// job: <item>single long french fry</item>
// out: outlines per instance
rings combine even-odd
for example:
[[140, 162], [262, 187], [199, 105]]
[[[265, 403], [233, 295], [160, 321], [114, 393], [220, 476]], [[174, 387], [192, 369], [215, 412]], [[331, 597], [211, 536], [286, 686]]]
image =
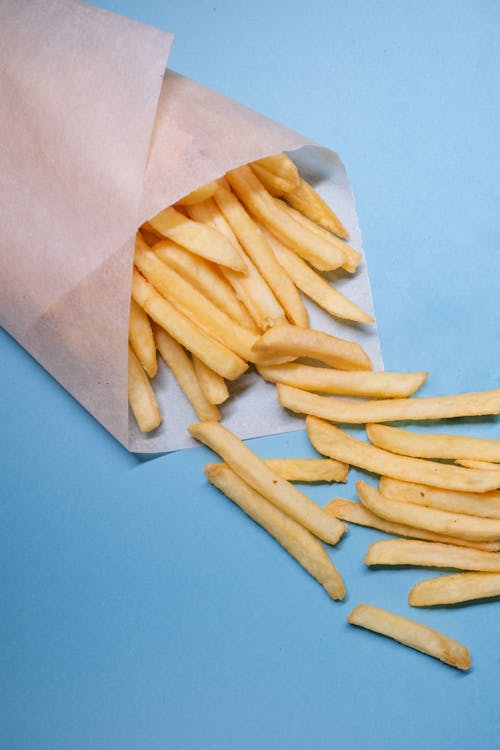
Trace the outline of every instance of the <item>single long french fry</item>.
[[225, 402], [229, 396], [228, 388], [223, 378], [205, 365], [200, 359], [193, 355], [193, 365], [202, 391], [205, 397], [210, 404], [218, 405]]
[[423, 529], [419, 529], [402, 524], [388, 521], [374, 514], [358, 502], [336, 498], [328, 503], [325, 507], [326, 512], [344, 521], [371, 528], [395, 535], [469, 548], [491, 552], [498, 552], [500, 548], [500, 542], [474, 542], [434, 533]]
[[164, 240], [155, 244], [152, 249], [158, 257], [195, 287], [217, 307], [238, 323], [252, 331], [257, 330], [254, 322], [246, 308], [237, 297], [235, 291], [219, 271], [217, 266], [203, 258], [188, 251], [170, 240]]
[[285, 193], [295, 189], [295, 184], [287, 179], [275, 174], [259, 164], [254, 163], [250, 165], [256, 175], [271, 195], [276, 196], [281, 196]]
[[189, 401], [199, 419], [209, 421], [215, 421], [220, 419], [220, 413], [216, 406], [210, 403], [206, 398], [201, 388], [192, 362], [183, 347], [160, 326], [155, 325], [154, 333], [158, 349], [165, 362], [174, 375], [179, 385]]
[[265, 459], [265, 463], [269, 467], [283, 478], [289, 481], [308, 482], [346, 482], [349, 468], [347, 464], [330, 459], [321, 459], [307, 458], [299, 459], [289, 458], [287, 459]]
[[263, 233], [247, 213], [234, 193], [221, 180], [217, 191], [213, 197], [245, 251], [270, 287], [283, 308], [290, 322], [300, 326], [308, 326], [309, 320], [307, 311], [295, 286], [287, 273], [283, 271]]
[[[305, 230], [313, 234], [328, 246], [330, 247], [330, 252], [335, 253], [341, 252], [345, 258], [341, 268], [350, 273], [354, 273], [363, 259], [361, 253], [308, 218], [287, 203], [283, 200], [278, 198], [274, 198], [275, 205], [297, 223]], [[322, 269], [318, 266], [318, 270], [329, 270], [327, 269]]]
[[386, 398], [399, 398], [410, 395], [420, 388], [428, 376], [428, 372], [401, 373], [365, 371], [343, 371], [322, 367], [316, 367], [295, 363], [278, 365], [257, 366], [261, 376], [269, 382], [280, 383], [308, 391], [315, 391], [339, 395]]
[[300, 177], [296, 166], [290, 157], [286, 154], [282, 152], [277, 154], [262, 158], [252, 163], [252, 166], [257, 165], [276, 175], [288, 181], [293, 187], [297, 187], [299, 184]]
[[128, 352], [128, 395], [129, 403], [138, 425], [141, 431], [145, 432], [149, 432], [155, 429], [160, 425], [162, 420], [154, 392], [147, 376], [142, 366], [129, 345]]
[[293, 220], [285, 209], [275, 202], [277, 199], [270, 195], [249, 166], [244, 166], [226, 173], [226, 177], [234, 191], [250, 212], [288, 246], [306, 259], [319, 258], [322, 265], [322, 270], [333, 270], [343, 265], [346, 261], [346, 256], [342, 248], [335, 248], [325, 239], [316, 234], [312, 230]]
[[271, 469], [237, 437], [223, 426], [215, 422], [204, 422], [191, 425], [188, 429], [190, 434], [215, 452], [247, 483], [285, 513], [293, 518], [318, 537], [331, 544], [336, 544], [345, 530], [345, 525], [329, 516], [309, 498]]
[[344, 240], [348, 237], [348, 232], [338, 217], [312, 186], [300, 177], [299, 185], [292, 192], [285, 192], [284, 199], [291, 206], [313, 221]]
[[360, 479], [356, 484], [356, 489], [361, 502], [375, 514], [394, 522], [425, 529], [437, 533], [477, 541], [500, 541], [500, 520], [470, 516], [404, 503], [386, 498], [374, 488]]
[[151, 228], [164, 237], [170, 239], [194, 253], [200, 255], [205, 258], [242, 273], [246, 271], [246, 265], [243, 259], [233, 246], [221, 233], [205, 225], [188, 218], [174, 208], [169, 206], [147, 222], [147, 228]]
[[418, 607], [454, 604], [461, 602], [500, 596], [500, 573], [461, 573], [424, 580], [414, 585], [410, 591], [408, 601], [411, 606]]
[[206, 334], [169, 302], [162, 297], [154, 288], [138, 271], [134, 268], [132, 283], [132, 295], [135, 300], [148, 314], [152, 319], [168, 332], [171, 336], [197, 356], [209, 367], [219, 373], [222, 377], [232, 380], [238, 377], [248, 368], [247, 363], [231, 350]]
[[434, 657], [449, 665], [465, 670], [469, 669], [472, 665], [468, 649], [456, 641], [441, 633], [424, 625], [374, 606], [364, 604], [356, 606], [347, 619], [349, 623], [386, 636], [414, 649]]
[[141, 307], [131, 298], [129, 326], [129, 342], [135, 354], [147, 373], [148, 377], [152, 378], [156, 375], [157, 369], [156, 349], [151, 324], [147, 315]]
[[259, 329], [264, 330], [275, 325], [284, 324], [286, 320], [284, 310], [252, 261], [246, 256], [229, 224], [213, 199], [204, 202], [187, 208], [188, 212], [191, 218], [204, 223], [222, 233], [233, 245], [245, 261], [247, 268], [247, 273], [243, 275], [225, 267], [220, 267], [221, 273], [234, 290], [238, 298], [246, 308]]
[[312, 444], [319, 453], [380, 475], [387, 476], [405, 481], [426, 484], [430, 486], [462, 491], [485, 492], [496, 488], [500, 483], [500, 478], [493, 472], [482, 472], [426, 460], [394, 454], [352, 437], [328, 422], [309, 415], [306, 420], [307, 431]]
[[255, 343], [253, 349], [258, 356], [257, 363], [264, 359], [268, 363], [271, 359], [291, 356], [296, 357], [307, 357], [318, 360], [333, 367], [344, 370], [370, 370], [372, 366], [369, 357], [359, 344], [336, 337], [321, 331], [290, 326], [277, 326], [265, 332]]
[[455, 568], [459, 570], [490, 572], [500, 573], [500, 556], [495, 552], [488, 552], [471, 549], [464, 549], [463, 547], [424, 541], [398, 539], [377, 541], [371, 544], [365, 557], [365, 562], [368, 566], [381, 565], [408, 565], [424, 567], [432, 567]]
[[486, 461], [463, 458], [455, 459], [455, 463], [464, 467], [474, 469], [486, 471], [498, 471], [500, 468], [500, 464]]
[[303, 259], [284, 245], [271, 234], [268, 230], [264, 229], [264, 233], [276, 256], [279, 263], [302, 293], [311, 299], [319, 306], [326, 310], [332, 316], [357, 322], [374, 323], [373, 318], [366, 313], [347, 297], [330, 285], [327, 280], [314, 271]]
[[495, 440], [455, 435], [428, 433], [417, 433], [402, 429], [378, 424], [367, 424], [366, 428], [368, 437], [373, 444], [386, 450], [400, 454], [417, 457], [426, 458], [459, 459], [472, 459], [489, 462], [500, 462], [500, 440]]
[[241, 509], [280, 543], [325, 589], [332, 599], [338, 600], [344, 597], [345, 589], [341, 576], [331, 562], [326, 552], [318, 540], [306, 529], [275, 506], [244, 481], [226, 464], [217, 463], [205, 466], [205, 473], [209, 481], [238, 505]]
[[176, 202], [182, 206], [189, 206], [201, 202], [210, 198], [214, 193], [217, 188], [217, 182], [212, 181], [196, 189]]
[[388, 477], [381, 477], [378, 488], [383, 495], [391, 499], [463, 514], [494, 518], [500, 518], [500, 491], [494, 491], [481, 493], [465, 492], [434, 488], [421, 484], [406, 482]]
[[336, 422], [357, 424], [401, 420], [422, 420], [493, 414], [500, 413], [500, 389], [495, 390], [438, 397], [419, 397], [400, 399], [377, 400], [364, 402], [347, 401], [314, 395], [304, 396], [299, 411]]
[[162, 262], [152, 250], [138, 237], [135, 250], [135, 263], [143, 275], [162, 296], [170, 301], [197, 325], [209, 335], [218, 340], [245, 360], [250, 361], [254, 359], [253, 346], [258, 339], [256, 335], [233, 320], [168, 265]]

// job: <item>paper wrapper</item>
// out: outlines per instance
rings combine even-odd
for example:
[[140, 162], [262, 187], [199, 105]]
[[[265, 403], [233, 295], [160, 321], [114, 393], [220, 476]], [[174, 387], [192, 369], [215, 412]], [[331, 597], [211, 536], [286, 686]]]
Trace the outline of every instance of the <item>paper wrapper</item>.
[[[185, 427], [197, 418], [166, 367], [161, 365], [154, 383], [164, 418], [162, 426], [149, 436], [141, 434], [129, 414], [127, 398], [127, 339], [134, 238], [137, 226], [193, 189], [246, 162], [284, 150], [291, 152], [301, 171], [338, 212], [350, 233], [350, 244], [361, 250], [361, 241], [352, 193], [342, 163], [333, 152], [233, 101], [165, 68], [173, 36], [85, 4], [64, 0], [4, 0], [0, 5], [2, 48], [0, 52], [2, 147], [0, 151], [0, 202], [3, 228], [0, 241], [0, 324], [127, 448], [137, 452], [164, 452], [193, 445]], [[303, 420], [287, 413], [278, 405], [274, 387], [250, 371], [230, 386], [234, 396], [222, 407], [223, 423], [243, 438], [279, 433], [303, 427]], [[362, 343], [377, 370], [383, 368], [376, 328], [338, 322], [310, 304], [311, 326]], [[337, 273], [336, 285], [369, 313], [373, 309], [365, 262], [351, 279]]]

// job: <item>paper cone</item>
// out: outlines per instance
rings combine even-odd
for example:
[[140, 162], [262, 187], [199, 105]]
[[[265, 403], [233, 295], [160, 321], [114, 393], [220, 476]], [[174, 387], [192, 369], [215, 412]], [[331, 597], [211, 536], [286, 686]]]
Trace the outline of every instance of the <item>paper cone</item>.
[[[161, 366], [155, 384], [164, 416], [163, 425], [151, 435], [143, 435], [129, 418], [127, 399], [127, 335], [134, 236], [138, 225], [201, 184], [218, 177], [231, 168], [272, 153], [298, 150], [298, 163], [318, 179], [319, 192], [333, 200], [351, 234], [351, 244], [360, 249], [360, 238], [352, 195], [343, 166], [334, 153], [315, 147], [308, 139], [176, 73], [164, 71], [173, 36], [82, 3], [59, 0], [5, 0], [0, 7], [2, 38], [1, 63], [3, 148], [0, 152], [0, 194], [3, 228], [0, 244], [0, 324], [127, 448], [140, 452], [161, 452], [193, 444], [184, 427], [196, 418], [166, 369]], [[240, 394], [223, 407], [224, 423], [243, 438], [300, 428], [303, 424], [279, 408], [273, 388], [249, 374], [231, 387]], [[376, 331], [334, 322], [317, 309], [313, 311], [311, 325], [361, 342], [378, 368], [382, 366]], [[365, 265], [342, 288], [370, 313], [371, 309], [369, 284]]]

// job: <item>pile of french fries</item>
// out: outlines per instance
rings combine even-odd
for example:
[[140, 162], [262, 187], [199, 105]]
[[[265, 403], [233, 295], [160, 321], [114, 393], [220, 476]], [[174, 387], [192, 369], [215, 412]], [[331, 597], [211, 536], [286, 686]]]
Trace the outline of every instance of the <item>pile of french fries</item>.
[[[206, 478], [279, 541], [324, 588], [332, 599], [343, 599], [346, 587], [321, 542], [335, 546], [346, 530], [345, 522], [369, 526], [404, 538], [372, 543], [365, 560], [367, 565], [408, 565], [453, 568], [464, 572], [418, 582], [409, 593], [409, 603], [417, 608], [500, 596], [500, 441], [437, 433], [417, 433], [379, 423], [402, 420], [433, 420], [500, 413], [500, 390], [433, 397], [412, 397], [428, 377], [426, 372], [373, 372], [369, 357], [359, 344], [311, 329], [300, 291], [337, 318], [363, 323], [374, 321], [355, 304], [334, 289], [321, 273], [338, 268], [354, 274], [361, 256], [345, 242], [347, 233], [337, 216], [299, 175], [289, 156], [279, 154], [228, 172], [223, 178], [199, 189], [144, 224], [137, 236], [129, 334], [129, 401], [140, 428], [146, 432], [159, 426], [161, 417], [151, 384], [157, 369], [157, 350], [174, 374], [200, 421], [188, 427], [190, 434], [218, 454], [223, 462], [206, 465]], [[279, 402], [285, 408], [305, 415], [310, 444], [326, 459], [261, 459], [220, 423], [219, 407], [230, 395], [225, 381], [238, 378], [251, 363], [268, 382], [275, 383]], [[468, 648], [424, 625], [364, 603], [354, 608], [348, 622], [381, 633], [463, 670], [471, 666]], [[378, 490], [362, 480], [355, 484], [360, 503], [337, 498], [322, 509], [290, 482], [345, 482], [351, 465], [380, 476]], [[332, 423], [364, 424], [369, 442], [350, 436]]]

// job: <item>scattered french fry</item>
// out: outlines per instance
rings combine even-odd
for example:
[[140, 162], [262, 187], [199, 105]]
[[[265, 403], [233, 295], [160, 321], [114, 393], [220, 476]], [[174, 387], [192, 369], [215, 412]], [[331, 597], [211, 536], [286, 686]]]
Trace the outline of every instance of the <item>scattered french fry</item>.
[[321, 539], [330, 544], [336, 544], [344, 532], [346, 526], [325, 513], [318, 505], [271, 469], [247, 446], [225, 427], [215, 422], [202, 422], [188, 427], [191, 435], [206, 445], [219, 455], [243, 480], [280, 509]]
[[246, 256], [229, 224], [215, 202], [213, 198], [207, 201], [188, 208], [190, 217], [204, 223], [222, 233], [235, 247], [247, 266], [247, 273], [243, 275], [228, 268], [220, 267], [221, 272], [246, 308], [259, 329], [264, 330], [275, 325], [284, 324], [286, 320], [284, 311], [271, 289], [251, 260]]
[[434, 533], [423, 529], [419, 529], [402, 524], [388, 521], [374, 514], [358, 502], [338, 498], [329, 502], [325, 507], [325, 511], [341, 520], [363, 526], [376, 529], [384, 532], [410, 538], [421, 539], [429, 541], [492, 552], [498, 552], [500, 548], [500, 542], [474, 542]]
[[135, 300], [148, 314], [151, 318], [168, 332], [171, 336], [197, 356], [209, 367], [225, 378], [233, 380], [243, 373], [248, 367], [247, 363], [232, 351], [207, 335], [188, 318], [161, 296], [136, 269], [134, 269], [132, 283], [132, 295]]
[[218, 190], [213, 197], [242, 246], [265, 280], [272, 289], [276, 297], [282, 306], [290, 322], [300, 326], [308, 326], [309, 320], [307, 311], [294, 284], [288, 275], [279, 264], [270, 246], [261, 230], [247, 213], [234, 193], [221, 180]]
[[271, 360], [283, 357], [306, 357], [317, 360], [336, 368], [344, 370], [370, 370], [372, 365], [369, 358], [360, 345], [355, 342], [348, 341], [317, 330], [301, 328], [297, 326], [287, 325], [283, 326], [277, 326], [265, 332], [255, 343], [253, 349], [258, 356], [257, 363], [263, 360], [268, 364]]
[[349, 468], [347, 464], [336, 461], [332, 459], [290, 459], [265, 459], [265, 463], [269, 467], [283, 478], [289, 481], [308, 482], [346, 482]]
[[373, 444], [386, 450], [405, 455], [424, 458], [461, 459], [471, 459], [489, 462], [500, 462], [500, 440], [496, 440], [454, 435], [429, 433], [417, 433], [402, 429], [378, 424], [367, 424], [366, 428], [368, 437]]
[[398, 502], [385, 497], [375, 489], [360, 479], [356, 484], [356, 489], [361, 502], [370, 510], [377, 515], [390, 521], [428, 530], [437, 533], [475, 541], [500, 541], [500, 520], [470, 516]]
[[430, 486], [462, 491], [483, 492], [496, 489], [500, 484], [500, 473], [475, 471], [457, 466], [394, 454], [352, 437], [328, 422], [309, 415], [306, 420], [307, 431], [312, 444], [319, 453], [377, 474], [409, 482], [421, 483]]
[[147, 376], [142, 366], [129, 345], [128, 352], [128, 397], [131, 408], [140, 430], [144, 432], [149, 432], [155, 429], [160, 425], [162, 420], [154, 392]]
[[246, 272], [246, 265], [243, 259], [230, 242], [219, 232], [205, 225], [188, 218], [174, 208], [169, 206], [147, 222], [146, 229], [152, 228], [163, 237], [170, 239], [194, 253], [239, 272]]
[[217, 463], [205, 466], [205, 472], [208, 480], [230, 498], [249, 516], [272, 536], [323, 586], [332, 599], [338, 600], [344, 597], [345, 589], [342, 579], [319, 541], [301, 525], [280, 510], [245, 482], [226, 464]]
[[[218, 270], [216, 265], [199, 256], [192, 253], [169, 240], [157, 242], [152, 248], [156, 255], [201, 292], [217, 307], [235, 321], [252, 331], [256, 330], [254, 322], [244, 305], [239, 301], [233, 288]], [[232, 273], [242, 276], [236, 272]]]
[[193, 363], [200, 387], [205, 397], [210, 404], [218, 405], [223, 403], [228, 399], [229, 395], [228, 389], [223, 378], [204, 364], [205, 363], [193, 355]]
[[299, 411], [336, 422], [357, 424], [401, 420], [422, 420], [493, 414], [500, 413], [500, 389], [495, 390], [438, 397], [421, 397], [360, 402], [346, 401], [315, 395], [304, 397], [303, 404]]
[[486, 471], [498, 471], [500, 468], [500, 464], [486, 461], [470, 459], [462, 458], [464, 459], [456, 459], [455, 463], [464, 467], [474, 469]]
[[132, 299], [131, 300], [129, 327], [129, 343], [136, 356], [145, 370], [149, 378], [153, 378], [156, 374], [157, 368], [156, 349], [151, 324], [147, 315], [141, 307]]
[[323, 367], [317, 367], [295, 363], [278, 365], [257, 366], [261, 376], [269, 382], [280, 383], [308, 391], [315, 391], [339, 395], [382, 398], [398, 398], [410, 395], [421, 387], [429, 374], [425, 372], [403, 373], [364, 371], [344, 371]]
[[200, 420], [216, 421], [220, 419], [220, 414], [216, 406], [208, 402], [201, 388], [192, 362], [183, 347], [162, 328], [155, 325], [154, 333], [158, 349], [163, 359], [174, 375], [179, 385], [191, 404], [196, 414]]
[[370, 566], [379, 565], [407, 565], [425, 567], [432, 567], [455, 568], [459, 570], [463, 570], [500, 573], [500, 556], [495, 552], [487, 552], [450, 545], [423, 541], [398, 539], [377, 541], [371, 544], [365, 557], [365, 563]]
[[500, 518], [500, 491], [495, 491], [480, 493], [464, 492], [435, 488], [420, 484], [405, 482], [387, 477], [381, 477], [378, 488], [383, 495], [391, 499], [440, 509], [463, 514], [494, 518]]
[[326, 310], [330, 315], [343, 319], [366, 323], [374, 323], [373, 318], [366, 313], [347, 297], [330, 285], [327, 280], [314, 271], [300, 256], [290, 250], [272, 235], [269, 231], [264, 229], [265, 235], [274, 252], [279, 263], [302, 293], [311, 299], [319, 306]]
[[214, 193], [217, 188], [217, 182], [209, 182], [193, 191], [179, 200], [177, 203], [183, 206], [189, 206], [201, 202], [210, 198]]
[[337, 216], [311, 185], [301, 178], [299, 184], [293, 191], [287, 192], [283, 195], [285, 201], [312, 221], [341, 238], [345, 239], [349, 236], [347, 231]]
[[235, 193], [250, 212], [288, 246], [307, 260], [319, 258], [322, 265], [321, 270], [333, 270], [345, 264], [346, 257], [342, 249], [336, 249], [327, 241], [290, 217], [285, 209], [276, 203], [274, 198], [270, 195], [249, 166], [244, 166], [227, 173], [226, 177]]
[[447, 664], [463, 670], [469, 669], [472, 665], [469, 652], [467, 648], [449, 637], [424, 625], [374, 606], [363, 604], [357, 606], [350, 614], [347, 619], [350, 624], [365, 628], [393, 639], [405, 645], [434, 657]]
[[460, 573], [426, 580], [416, 583], [410, 591], [408, 601], [411, 606], [418, 607], [455, 604], [457, 603], [500, 596], [500, 573]]
[[246, 328], [234, 321], [168, 265], [162, 262], [152, 250], [148, 248], [138, 235], [135, 252], [135, 263], [143, 275], [157, 291], [179, 309], [206, 333], [223, 344], [243, 359], [249, 361], [254, 358], [252, 348], [258, 337]]

